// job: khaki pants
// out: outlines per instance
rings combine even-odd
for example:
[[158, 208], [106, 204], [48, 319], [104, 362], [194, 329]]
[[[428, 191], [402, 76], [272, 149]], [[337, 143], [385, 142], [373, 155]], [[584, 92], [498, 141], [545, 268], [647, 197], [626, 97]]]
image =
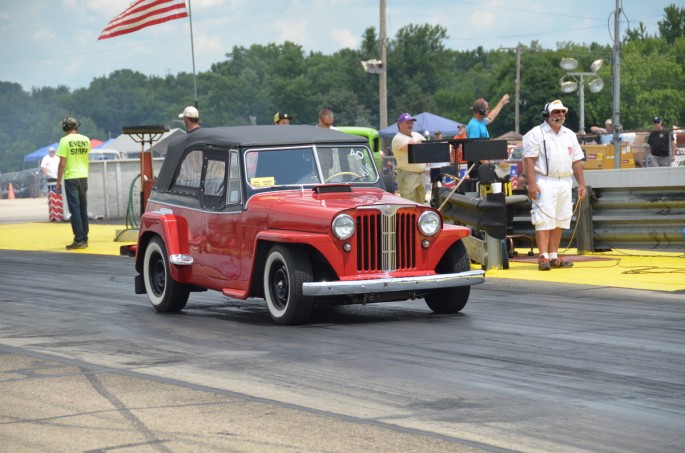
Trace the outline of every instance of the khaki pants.
[[419, 173], [398, 169], [397, 172], [397, 180], [398, 190], [401, 197], [423, 204], [426, 204], [426, 193], [423, 181], [423, 172]]

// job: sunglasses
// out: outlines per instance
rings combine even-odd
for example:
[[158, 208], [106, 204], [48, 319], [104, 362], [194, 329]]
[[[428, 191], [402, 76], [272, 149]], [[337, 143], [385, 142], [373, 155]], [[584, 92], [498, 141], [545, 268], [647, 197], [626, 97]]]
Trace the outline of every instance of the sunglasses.
[[563, 110], [554, 110], [550, 113], [555, 114], [565, 114], [565, 111]]

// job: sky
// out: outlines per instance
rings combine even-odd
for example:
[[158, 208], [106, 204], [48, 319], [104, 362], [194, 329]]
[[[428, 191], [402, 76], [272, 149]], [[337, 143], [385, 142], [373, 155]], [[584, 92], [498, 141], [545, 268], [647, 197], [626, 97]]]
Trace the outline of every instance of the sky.
[[[129, 69], [154, 77], [193, 72], [193, 51], [196, 74], [209, 70], [212, 64], [223, 61], [234, 46], [248, 47], [254, 44], [293, 42], [301, 46], [305, 52], [320, 52], [329, 55], [343, 48], [358, 49], [365, 29], [372, 26], [379, 30], [379, 1], [365, 0], [189, 0], [192, 19], [184, 18], [149, 27], [129, 34], [98, 41], [98, 37], [109, 21], [126, 9], [133, 0], [3, 0], [0, 9], [0, 82], [16, 82], [27, 92], [33, 88], [66, 86], [72, 89], [87, 87], [93, 79], [107, 76], [116, 70]], [[536, 40], [545, 49], [556, 49], [558, 42], [613, 44], [615, 0], [578, 0], [567, 2], [545, 2], [537, 0], [425, 0], [387, 0], [387, 36], [391, 40], [400, 28], [409, 24], [441, 25], [447, 29], [446, 47], [457, 50], [510, 48]], [[682, 0], [622, 0], [621, 36], [627, 27], [636, 28], [643, 21], [650, 36], [658, 32], [658, 20], [663, 20], [664, 8], [672, 4], [682, 4]]]

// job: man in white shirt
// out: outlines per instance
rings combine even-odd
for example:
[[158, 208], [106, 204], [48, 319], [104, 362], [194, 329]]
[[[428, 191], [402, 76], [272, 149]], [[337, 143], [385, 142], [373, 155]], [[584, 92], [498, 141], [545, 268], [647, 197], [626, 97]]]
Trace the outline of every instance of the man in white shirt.
[[553, 268], [566, 268], [574, 266], [571, 262], [563, 260], [557, 255], [563, 229], [569, 229], [572, 215], [572, 175], [578, 183], [578, 199], [583, 200], [586, 196], [586, 192], [582, 162], [584, 155], [574, 132], [563, 126], [568, 109], [558, 100], [547, 103], [543, 111], [544, 122], [524, 135], [523, 140], [524, 169], [528, 183], [528, 194], [532, 201], [531, 220], [536, 230], [536, 240], [540, 255], [538, 261], [539, 270], [545, 271]]
[[56, 156], [56, 151], [54, 147], [49, 147], [47, 155], [42, 158], [40, 167], [43, 174], [47, 179], [48, 187], [48, 191], [54, 191], [56, 182], [57, 182], [58, 169], [60, 161], [59, 157]]

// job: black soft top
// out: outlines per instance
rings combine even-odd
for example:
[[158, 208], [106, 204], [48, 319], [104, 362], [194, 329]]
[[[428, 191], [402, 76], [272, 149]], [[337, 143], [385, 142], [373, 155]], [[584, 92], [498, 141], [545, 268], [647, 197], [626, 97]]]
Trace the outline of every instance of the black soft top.
[[304, 145], [317, 143], [321, 144], [334, 143], [340, 143], [351, 144], [368, 142], [367, 138], [329, 129], [303, 125], [277, 126], [267, 125], [269, 126], [248, 126], [200, 128], [175, 140], [169, 144], [168, 152], [179, 152], [191, 145], [213, 145], [222, 147], [249, 146]]
[[206, 146], [224, 147], [228, 148], [249, 147], [296, 146], [318, 144], [357, 145], [368, 146], [368, 138], [325, 128], [305, 125], [291, 125], [285, 126], [265, 125], [263, 126], [246, 126], [206, 128], [202, 127], [182, 136], [173, 138], [169, 143], [164, 162], [160, 171], [157, 183], [158, 187], [168, 189], [174, 173], [185, 150], [190, 147], [197, 149]]

